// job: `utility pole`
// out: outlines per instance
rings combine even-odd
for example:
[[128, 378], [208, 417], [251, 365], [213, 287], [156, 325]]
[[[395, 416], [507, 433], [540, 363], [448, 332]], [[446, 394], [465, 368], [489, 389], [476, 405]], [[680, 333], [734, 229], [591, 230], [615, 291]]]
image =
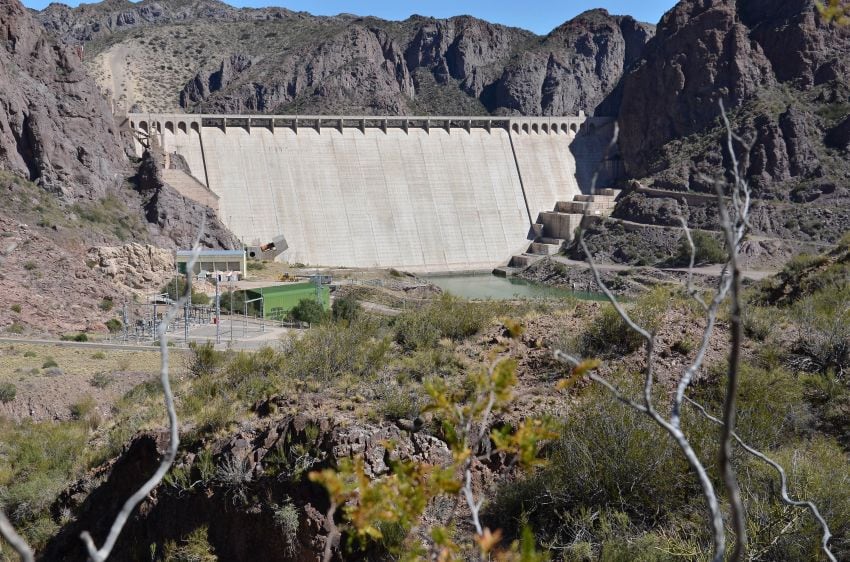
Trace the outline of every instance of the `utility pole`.
[[215, 310], [216, 332], [216, 343], [219, 344], [220, 342], [220, 325], [221, 321], [220, 308], [219, 277], [216, 274], [215, 293]]
[[123, 332], [123, 339], [125, 343], [128, 341], [128, 325], [127, 308], [127, 304], [126, 299], [123, 303], [122, 310]]

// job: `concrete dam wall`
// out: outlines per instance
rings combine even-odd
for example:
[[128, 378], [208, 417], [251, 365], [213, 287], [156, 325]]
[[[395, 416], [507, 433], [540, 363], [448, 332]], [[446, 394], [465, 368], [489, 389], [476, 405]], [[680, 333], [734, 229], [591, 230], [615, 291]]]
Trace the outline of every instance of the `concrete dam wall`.
[[322, 266], [395, 267], [416, 271], [441, 271], [485, 269], [501, 265], [527, 245], [528, 234], [540, 211], [551, 211], [557, 201], [570, 199], [588, 187], [603, 158], [612, 126], [610, 120], [580, 117], [548, 118], [399, 118], [216, 116], [130, 114], [129, 121], [142, 139], [149, 134], [166, 152], [184, 156], [193, 177], [219, 197], [219, 217], [246, 245], [258, 245], [283, 234], [289, 246], [282, 260]]

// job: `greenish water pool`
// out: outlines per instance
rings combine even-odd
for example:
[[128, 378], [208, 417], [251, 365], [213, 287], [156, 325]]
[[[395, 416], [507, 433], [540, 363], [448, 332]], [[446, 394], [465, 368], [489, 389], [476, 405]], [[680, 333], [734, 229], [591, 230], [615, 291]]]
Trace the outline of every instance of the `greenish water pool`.
[[498, 277], [488, 273], [481, 274], [445, 275], [428, 276], [427, 280], [447, 292], [459, 297], [470, 299], [492, 299], [496, 300], [517, 299], [562, 298], [570, 297], [585, 300], [605, 300], [604, 295], [558, 288], [530, 282], [525, 280], [511, 277]]

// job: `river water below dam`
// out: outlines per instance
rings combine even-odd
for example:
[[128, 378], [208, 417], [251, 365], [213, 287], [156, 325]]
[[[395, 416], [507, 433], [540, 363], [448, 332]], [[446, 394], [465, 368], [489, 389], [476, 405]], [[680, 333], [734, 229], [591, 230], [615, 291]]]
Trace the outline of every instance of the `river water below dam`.
[[519, 299], [559, 298], [574, 298], [599, 301], [605, 300], [604, 294], [583, 292], [548, 286], [512, 277], [500, 277], [490, 274], [463, 274], [461, 275], [440, 275], [428, 276], [427, 280], [447, 292], [459, 297], [470, 299], [492, 299], [496, 300]]

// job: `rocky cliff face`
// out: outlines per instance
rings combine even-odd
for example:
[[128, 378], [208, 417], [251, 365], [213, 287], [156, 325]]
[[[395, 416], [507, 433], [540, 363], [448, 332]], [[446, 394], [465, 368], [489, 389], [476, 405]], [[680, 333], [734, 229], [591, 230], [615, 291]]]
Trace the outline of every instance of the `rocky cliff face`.
[[741, 3], [730, 0], [684, 0], [664, 16], [638, 67], [624, 78], [620, 119], [621, 129], [620, 144], [627, 173], [636, 178], [646, 177], [662, 187], [703, 187], [699, 174], [715, 172], [729, 162], [721, 149], [718, 100], [723, 100], [739, 131], [754, 142], [747, 170], [759, 195], [770, 198], [791, 198], [796, 187], [833, 192], [848, 176], [848, 168], [833, 148], [842, 148], [840, 122], [850, 108], [850, 30], [821, 22], [813, 2], [805, 0]]
[[[183, 2], [146, 0], [137, 4], [120, 1], [71, 7], [53, 4], [38, 15], [45, 27], [70, 40], [88, 42], [87, 63], [100, 77], [102, 87], [144, 110], [175, 109], [179, 105], [187, 110], [233, 112], [498, 114], [557, 115], [593, 111], [614, 92], [622, 74], [638, 58], [654, 27], [599, 10], [588, 11], [544, 37], [470, 17], [438, 19], [415, 16], [401, 23], [353, 16], [318, 17], [276, 9], [240, 10], [212, 1]], [[164, 68], [184, 77], [182, 90], [173, 88], [166, 79], [159, 87], [141, 82], [146, 73]], [[599, 109], [609, 114], [616, 111], [616, 103], [609, 102]], [[127, 77], [124, 68], [145, 70]]]
[[[132, 516], [117, 543], [112, 557], [122, 560], [138, 560], [150, 555], [151, 544], [161, 550], [165, 541], [179, 540], [200, 526], [208, 526], [208, 539], [220, 559], [232, 561], [314, 561], [320, 559], [327, 533], [324, 522], [328, 499], [324, 489], [308, 480], [307, 472], [335, 465], [342, 459], [363, 455], [367, 475], [374, 478], [389, 473], [388, 462], [400, 460], [446, 465], [452, 460], [447, 444], [434, 437], [420, 433], [411, 434], [392, 425], [342, 424], [333, 419], [286, 415], [270, 421], [262, 420], [232, 434], [186, 452], [177, 462], [177, 471], [184, 471], [198, 482], [185, 489], [176, 481], [161, 484]], [[97, 539], [103, 536], [120, 505], [155, 468], [168, 439], [165, 433], [140, 433], [122, 455], [64, 493], [53, 509], [70, 509], [79, 516], [51, 540], [39, 559], [70, 561], [87, 559], [78, 533], [89, 529]], [[289, 503], [297, 517], [292, 527], [285, 528], [275, 518], [275, 510]], [[436, 502], [427, 512], [429, 517], [444, 520], [450, 510]], [[205, 474], [198, 461], [204, 447], [215, 465]], [[341, 559], [338, 544], [334, 559]], [[388, 441], [397, 445], [391, 450], [387, 448]]]
[[16, 173], [55, 193], [71, 198], [102, 198], [108, 187], [121, 177], [125, 162], [109, 106], [94, 81], [89, 78], [76, 52], [42, 29], [18, 0], [0, 0], [0, 128], [0, 167]]
[[154, 0], [145, 0], [137, 3], [126, 0], [107, 0], [101, 3], [83, 4], [76, 9], [61, 3], [52, 3], [39, 14], [39, 18], [47, 29], [71, 43], [102, 39], [126, 31], [149, 26], [200, 20], [220, 21], [246, 21], [270, 19], [298, 18], [297, 14], [283, 8], [253, 9], [240, 10], [216, 0], [195, 0], [191, 2], [161, 2]]
[[159, 156], [152, 152], [146, 151], [134, 180], [136, 188], [142, 198], [142, 206], [154, 238], [158, 245], [168, 247], [191, 248], [199, 232], [203, 229], [203, 235], [200, 240], [201, 247], [225, 249], [234, 249], [243, 247], [240, 242], [218, 219], [213, 209], [184, 197], [166, 182], [162, 178], [163, 165]]
[[[450, 91], [454, 97], [466, 97], [480, 104], [477, 112], [496, 114], [559, 115], [596, 112], [602, 101], [614, 91], [624, 71], [640, 54], [643, 46], [652, 34], [652, 26], [641, 24], [631, 18], [611, 16], [603, 10], [590, 11], [561, 26], [542, 39], [529, 33], [467, 17], [438, 20], [416, 17], [404, 23], [404, 35], [392, 34], [384, 21], [353, 22], [327, 41], [281, 56], [270, 54], [258, 64], [235, 65], [233, 55], [197, 75], [184, 89], [180, 97], [183, 107], [193, 110], [231, 112], [277, 112], [298, 110], [345, 113], [408, 114], [423, 110], [433, 113], [458, 113], [457, 100], [442, 108], [435, 93]], [[216, 84], [207, 96], [201, 95], [199, 84]], [[609, 104], [601, 111], [610, 112], [615, 105]], [[218, 81], [218, 76], [230, 77], [228, 81]]]

